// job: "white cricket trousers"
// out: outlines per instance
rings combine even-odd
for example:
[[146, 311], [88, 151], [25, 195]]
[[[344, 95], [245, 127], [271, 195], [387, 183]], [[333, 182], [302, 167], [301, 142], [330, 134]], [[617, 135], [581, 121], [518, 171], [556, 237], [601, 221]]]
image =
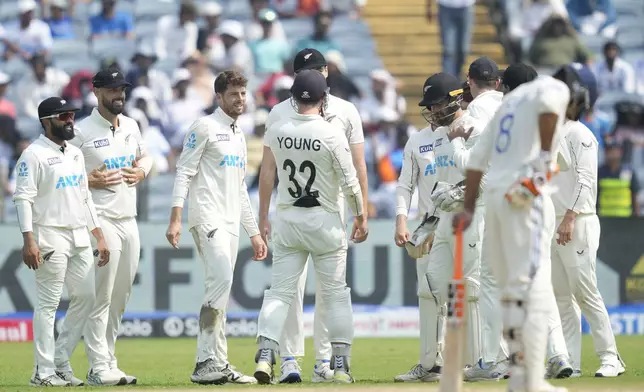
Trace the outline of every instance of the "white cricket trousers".
[[346, 263], [347, 241], [345, 228], [340, 214], [329, 212], [320, 207], [306, 209], [294, 207], [277, 209], [272, 237], [273, 251], [272, 283], [270, 289], [265, 291], [264, 299], [258, 322], [258, 335], [279, 342], [282, 336], [289, 309], [295, 301], [298, 286], [309, 255], [314, 265], [319, 292], [327, 308], [326, 319], [330, 343], [338, 343], [351, 344], [353, 340], [353, 317], [351, 303], [350, 290], [346, 285]]
[[[440, 219], [429, 255], [418, 260], [417, 272], [419, 280], [418, 292], [419, 304], [421, 342], [420, 353], [420, 364], [429, 370], [435, 366], [443, 366], [443, 360], [442, 353], [444, 348], [445, 326], [447, 313], [448, 285], [453, 275], [453, 268], [455, 240], [452, 227], [452, 214], [441, 213]], [[466, 358], [466, 363], [474, 365], [480, 358], [481, 337], [479, 304], [481, 252], [484, 227], [484, 207], [480, 206], [477, 211], [470, 226], [464, 233], [463, 275], [466, 282], [468, 322], [468, 340]]]
[[530, 209], [519, 209], [511, 206], [504, 197], [504, 192], [497, 190], [488, 190], [486, 194], [485, 237], [485, 258], [490, 264], [501, 294], [504, 332], [514, 331], [514, 340], [507, 337], [511, 356], [523, 351], [523, 366], [512, 366], [510, 384], [513, 388], [528, 391], [536, 391], [542, 386], [545, 371], [544, 364], [548, 334], [548, 324], [544, 322], [550, 314], [551, 306], [548, 297], [552, 296], [550, 254], [550, 242], [554, 228], [554, 208], [549, 197], [540, 196], [535, 199]]
[[[552, 242], [552, 281], [561, 319], [565, 339], [575, 370], [581, 370], [581, 311], [584, 314], [589, 324], [596, 352], [602, 362], [617, 363], [618, 357], [617, 348], [609, 317], [602, 297], [597, 287], [596, 268], [596, 254], [599, 246], [600, 232], [600, 223], [597, 215], [579, 215], [576, 219], [572, 239], [566, 246], [556, 244], [556, 235]], [[557, 217], [557, 223], [561, 222], [564, 217]]]
[[[110, 252], [110, 262], [105, 266], [95, 270], [96, 301], [90, 317], [96, 319], [97, 323], [91, 326], [97, 329], [92, 332], [105, 337], [109, 358], [109, 367], [113, 369], [119, 368], [115, 354], [115, 345], [121, 323], [122, 317], [131, 293], [132, 287], [140, 259], [140, 240], [137, 222], [135, 218], [115, 219], [99, 216], [99, 222], [108, 248]], [[68, 363], [73, 351], [78, 343], [78, 340], [64, 342], [59, 339], [57, 343], [56, 358], [56, 364], [60, 367]], [[92, 236], [92, 246], [96, 248], [97, 242]]]
[[68, 292], [70, 303], [58, 337], [59, 341], [64, 345], [71, 341], [78, 341], [83, 334], [85, 338], [85, 350], [91, 367], [106, 369], [108, 365], [103, 337], [95, 333], [95, 326], [98, 320], [89, 316], [95, 301], [94, 272], [94, 261], [87, 226], [75, 230], [34, 225], [33, 234], [41, 256], [41, 263], [36, 271], [37, 299], [33, 319], [35, 370], [41, 378], [55, 374], [56, 366], [54, 359], [56, 347], [54, 336], [55, 315], [65, 286]]
[[205, 293], [199, 316], [199, 330], [197, 336], [197, 347], [196, 362], [199, 363], [211, 358], [217, 367], [223, 368], [228, 365], [227, 348], [227, 340], [225, 334], [226, 312], [233, 280], [233, 274], [236, 262], [239, 242], [239, 237], [223, 229], [219, 229], [212, 225], [197, 225], [190, 230], [204, 268], [205, 280]]

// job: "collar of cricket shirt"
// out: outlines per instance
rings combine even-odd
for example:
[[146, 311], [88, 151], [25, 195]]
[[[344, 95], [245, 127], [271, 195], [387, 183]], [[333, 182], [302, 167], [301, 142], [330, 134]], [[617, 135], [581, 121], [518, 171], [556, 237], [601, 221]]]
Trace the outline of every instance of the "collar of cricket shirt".
[[43, 141], [46, 145], [59, 152], [64, 153], [66, 148], [67, 148], [67, 144], [64, 140], [62, 146], [57, 144], [43, 134], [39, 135], [39, 139]]
[[235, 133], [239, 130], [239, 126], [237, 125], [236, 120], [232, 119], [229, 115], [227, 115], [220, 107], [215, 110], [215, 116], [219, 119], [220, 123], [224, 125], [229, 127], [232, 132]]
[[[91, 116], [97, 124], [101, 125], [102, 127], [106, 127], [110, 130], [112, 130], [112, 124], [100, 114], [97, 107], [95, 107], [92, 111]], [[118, 121], [118, 125], [119, 125], [115, 130], [121, 129], [120, 128], [122, 124], [122, 114], [118, 114], [120, 115], [117, 115]]]

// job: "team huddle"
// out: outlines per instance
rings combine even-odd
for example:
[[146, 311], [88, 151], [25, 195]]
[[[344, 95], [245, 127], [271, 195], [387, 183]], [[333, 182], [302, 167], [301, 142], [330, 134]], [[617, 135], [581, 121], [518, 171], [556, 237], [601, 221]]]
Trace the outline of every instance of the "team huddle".
[[[455, 259], [455, 227], [464, 229], [462, 259], [468, 315], [464, 381], [509, 379], [509, 391], [562, 391], [543, 379], [581, 376], [581, 311], [586, 315], [601, 364], [594, 376], [614, 378], [625, 371], [596, 281], [595, 268], [600, 229], [595, 210], [597, 179], [597, 140], [578, 119], [592, 105], [587, 84], [596, 82], [588, 69], [576, 65], [564, 66], [552, 76], [538, 76], [530, 66], [515, 63], [501, 73], [494, 62], [485, 56], [470, 64], [467, 85], [473, 99], [466, 105], [461, 81], [443, 72], [427, 78], [419, 105], [429, 125], [409, 137], [396, 193], [395, 245], [405, 248], [417, 264], [420, 329], [420, 360], [408, 373], [394, 377], [395, 382], [439, 382], [443, 371], [449, 283]], [[190, 381], [199, 384], [252, 384], [297, 383], [302, 381], [298, 357], [304, 356], [303, 300], [308, 259], [312, 261], [316, 275], [314, 338], [316, 361], [311, 378], [314, 383], [352, 383], [351, 364], [353, 321], [350, 287], [346, 285], [346, 259], [349, 240], [358, 245], [367, 239], [367, 178], [361, 117], [353, 104], [328, 94], [326, 60], [318, 50], [304, 49], [295, 56], [291, 97], [275, 106], [267, 119], [260, 179], [259, 223], [255, 220], [245, 183], [246, 141], [236, 122], [245, 107], [247, 79], [237, 71], [224, 71], [214, 83], [218, 109], [194, 122], [187, 133], [177, 167], [167, 240], [177, 248], [181, 239], [183, 206], [188, 198], [188, 227], [204, 267], [205, 293], [200, 310], [196, 362]], [[86, 378], [89, 385], [128, 385], [138, 380], [119, 369], [115, 354], [115, 342], [139, 261], [140, 245], [136, 218], [136, 186], [153, 168], [136, 122], [122, 114], [127, 83], [120, 72], [102, 69], [92, 80], [99, 105], [88, 118], [74, 125], [75, 108], [56, 96], [43, 101], [38, 108], [44, 134], [28, 147], [18, 161], [14, 200], [24, 241], [24, 264], [35, 270], [38, 296], [34, 317], [35, 364], [30, 383], [35, 386], [77, 386], [85, 383], [74, 375], [69, 358], [83, 335], [90, 368]], [[250, 238], [256, 260], [266, 259], [269, 241], [273, 255], [271, 287], [265, 293], [259, 319], [254, 376], [244, 375], [228, 362], [225, 325], [241, 226]], [[65, 285], [72, 299], [59, 335], [54, 340], [54, 316]], [[410, 234], [406, 219], [416, 189], [423, 223]], [[278, 180], [275, 218], [268, 220], [274, 181]], [[351, 233], [347, 235], [347, 207], [354, 216]]]

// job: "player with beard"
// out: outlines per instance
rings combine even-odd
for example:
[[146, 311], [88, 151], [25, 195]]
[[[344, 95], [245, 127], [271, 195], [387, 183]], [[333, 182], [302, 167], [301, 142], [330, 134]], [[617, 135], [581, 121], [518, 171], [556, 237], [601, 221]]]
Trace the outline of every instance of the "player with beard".
[[267, 247], [262, 239], [251, 208], [245, 181], [247, 152], [245, 138], [236, 121], [245, 108], [247, 79], [238, 71], [224, 71], [216, 79], [214, 85], [218, 107], [213, 114], [200, 118], [192, 124], [186, 135], [182, 152], [179, 158], [174, 186], [171, 216], [166, 236], [172, 247], [178, 248], [182, 226], [181, 219], [185, 198], [189, 197], [188, 214], [188, 225], [200, 257], [204, 265], [205, 296], [200, 309], [196, 365], [190, 381], [200, 384], [222, 384], [228, 382], [240, 384], [256, 383], [255, 378], [244, 375], [233, 368], [228, 361], [225, 332], [226, 314], [238, 249], [240, 222], [250, 238], [255, 260], [263, 260], [267, 254]]
[[61, 98], [52, 97], [42, 101], [38, 108], [38, 114], [44, 133], [23, 152], [17, 163], [16, 188], [13, 199], [16, 206], [19, 225], [24, 240], [23, 260], [29, 269], [35, 270], [37, 298], [33, 319], [35, 365], [30, 384], [38, 387], [83, 385], [82, 381], [74, 377], [71, 368], [64, 374], [58, 371], [54, 363], [54, 324], [55, 316], [65, 285], [71, 299], [60, 333], [61, 339], [80, 338], [82, 333], [85, 337], [85, 346], [91, 369], [96, 368], [96, 378], [101, 384], [114, 385], [122, 381], [107, 369], [106, 352], [103, 336], [96, 334], [96, 326], [101, 320], [91, 315], [95, 299], [92, 250], [88, 228], [96, 240], [98, 267], [104, 267], [109, 261], [110, 257], [93, 202], [87, 187], [83, 155], [79, 149], [68, 143], [74, 136], [74, 115], [77, 110]]
[[[100, 225], [103, 229], [112, 258], [108, 267], [96, 270], [96, 302], [91, 316], [100, 319], [96, 333], [105, 339], [109, 354], [109, 368], [115, 373], [126, 379], [128, 384], [136, 383], [136, 377], [127, 375], [119, 369], [115, 355], [115, 344], [124, 310], [130, 295], [140, 256], [140, 240], [136, 217], [136, 184], [146, 178], [152, 167], [153, 161], [147, 153], [138, 125], [135, 120], [123, 115], [126, 88], [130, 85], [119, 71], [106, 68], [95, 75], [92, 81], [98, 105], [88, 117], [79, 122], [76, 136], [71, 142], [82, 151], [88, 176], [88, 184], [95, 202]], [[59, 369], [69, 369], [69, 359], [81, 336], [71, 339], [57, 339], [56, 364]]]

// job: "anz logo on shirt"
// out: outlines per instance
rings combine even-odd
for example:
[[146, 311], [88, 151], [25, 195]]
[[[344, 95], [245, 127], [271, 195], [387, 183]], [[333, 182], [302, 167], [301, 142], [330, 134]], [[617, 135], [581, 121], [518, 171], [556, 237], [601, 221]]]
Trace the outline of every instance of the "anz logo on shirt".
[[431, 163], [427, 164], [425, 170], [424, 175], [426, 176], [431, 175], [435, 175], [437, 167], [440, 168], [455, 167], [453, 160], [449, 159], [449, 155], [442, 155], [440, 156], [436, 156], [436, 160], [435, 163]]
[[196, 135], [194, 132], [190, 134], [185, 144], [185, 147], [188, 148], [194, 149], [196, 145]]
[[132, 154], [128, 156], [122, 156], [118, 157], [108, 158], [104, 160], [104, 164], [105, 164], [107, 169], [119, 169], [123, 168], [132, 167], [132, 163], [135, 159], [135, 156]]
[[18, 176], [21, 177], [27, 177], [29, 173], [28, 172], [28, 168], [26, 163], [22, 161], [18, 167]]
[[84, 177], [83, 175], [72, 175], [68, 176], [60, 176], [56, 183], [56, 189], [64, 189], [70, 187], [79, 187], [83, 181]]
[[244, 166], [244, 162], [243, 157], [236, 155], [225, 155], [219, 165], [221, 167], [225, 166], [228, 167], [232, 167], [243, 168]]

